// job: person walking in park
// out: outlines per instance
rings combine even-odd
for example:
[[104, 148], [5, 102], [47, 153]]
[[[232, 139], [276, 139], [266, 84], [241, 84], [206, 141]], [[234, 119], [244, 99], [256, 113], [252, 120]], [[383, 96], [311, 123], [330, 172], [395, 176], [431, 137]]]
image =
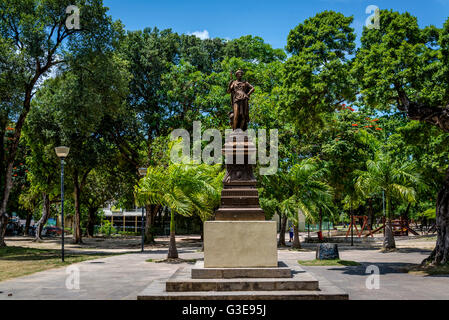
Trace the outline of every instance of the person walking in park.
[[293, 225], [292, 225], [289, 230], [289, 234], [290, 238], [289, 242], [291, 243], [293, 241], [294, 235], [294, 229]]

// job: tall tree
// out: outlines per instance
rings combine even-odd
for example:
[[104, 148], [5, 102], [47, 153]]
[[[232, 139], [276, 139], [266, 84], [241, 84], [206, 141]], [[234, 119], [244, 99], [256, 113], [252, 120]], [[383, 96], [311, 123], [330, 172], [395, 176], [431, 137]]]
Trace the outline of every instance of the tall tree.
[[[449, 19], [441, 30], [433, 26], [422, 28], [418, 26], [417, 19], [408, 13], [400, 13], [389, 10], [381, 10], [380, 15], [380, 22], [379, 29], [365, 29], [361, 40], [362, 46], [357, 54], [354, 72], [362, 88], [363, 98], [366, 103], [380, 110], [387, 110], [394, 106], [407, 115], [411, 119], [429, 123], [449, 133], [449, 114], [447, 106], [449, 102]], [[449, 171], [439, 193], [436, 206], [437, 228], [438, 234], [436, 248], [425, 262], [429, 262], [433, 264], [446, 264], [449, 260], [449, 203]]]
[[[124, 62], [115, 54], [109, 53], [93, 55], [89, 53], [84, 56], [79, 56], [71, 62], [70, 68], [54, 79], [47, 80], [34, 101], [36, 105], [33, 117], [34, 122], [29, 125], [34, 127], [35, 134], [50, 143], [46, 151], [51, 153], [46, 156], [57, 160], [52, 149], [56, 146], [62, 144], [70, 146], [70, 156], [66, 159], [67, 165], [67, 176], [71, 178], [75, 209], [74, 238], [75, 243], [82, 243], [81, 220], [81, 194], [87, 183], [90, 172], [95, 168], [102, 165], [115, 155], [115, 146], [105, 138], [101, 129], [107, 125], [103, 123], [112, 117], [118, 118], [123, 112], [122, 108], [127, 94], [127, 85], [129, 78]], [[40, 124], [46, 121], [53, 123], [42, 132]]]
[[286, 191], [287, 183], [284, 171], [279, 170], [276, 175], [262, 176], [258, 179], [261, 187], [259, 190], [260, 194], [260, 204], [265, 213], [270, 218], [277, 214], [280, 219], [280, 233], [278, 242], [278, 246], [286, 246], [285, 238], [288, 216], [283, 207], [282, 206], [282, 202], [288, 197], [288, 193]]
[[162, 167], [153, 167], [149, 168], [147, 174], [136, 188], [136, 200], [139, 205], [151, 204], [164, 206], [170, 209], [170, 244], [167, 259], [174, 259], [178, 258], [175, 235], [175, 214], [180, 214], [186, 216], [190, 216], [197, 212], [202, 217], [206, 217], [211, 214], [220, 198], [220, 194], [222, 186], [221, 180], [217, 180], [217, 176], [223, 177], [220, 166], [211, 166], [204, 164], [199, 165], [195, 164], [171, 164], [168, 168]]
[[[7, 56], [12, 64], [2, 63], [1, 78], [10, 77], [15, 72], [13, 84], [20, 88], [12, 91], [13, 97], [20, 100], [20, 104], [12, 109], [2, 101], [2, 126], [6, 119], [15, 119], [14, 134], [6, 152], [1, 159], [0, 186], [0, 246], [5, 246], [4, 237], [8, 220], [6, 210], [12, 186], [12, 172], [24, 124], [30, 110], [32, 101], [39, 83], [57, 66], [62, 66], [65, 62], [65, 54], [70, 47], [75, 45], [79, 46], [84, 45], [95, 46], [100, 49], [103, 43], [108, 41], [110, 31], [111, 21], [106, 15], [106, 9], [102, 4], [102, 0], [78, 0], [77, 4], [80, 10], [80, 29], [66, 29], [66, 22], [67, 16], [66, 11], [68, 6], [74, 4], [69, 0], [12, 0], [0, 2], [0, 50], [6, 53], [0, 60]], [[2, 127], [0, 133], [5, 133]], [[4, 140], [1, 135], [0, 140]]]
[[282, 204], [286, 212], [294, 223], [294, 232], [295, 234], [293, 248], [300, 248], [298, 229], [299, 218], [298, 215], [300, 210], [304, 214], [306, 218], [310, 220], [322, 222], [323, 214], [330, 215], [331, 211], [333, 196], [333, 191], [331, 186], [326, 182], [325, 178], [328, 172], [324, 165], [315, 159], [304, 159], [302, 162], [293, 166], [290, 170], [287, 177], [287, 188], [289, 196]]
[[290, 116], [298, 126], [299, 130], [303, 131], [318, 129], [322, 124], [323, 115], [332, 112], [339, 107], [342, 102], [354, 99], [355, 92], [348, 75], [350, 68], [349, 56], [354, 53], [355, 45], [355, 37], [354, 30], [350, 27], [353, 17], [346, 17], [342, 14], [331, 11], [326, 11], [306, 20], [290, 31], [287, 42], [287, 51], [292, 55], [285, 63], [284, 93], [281, 104], [289, 111]]
[[416, 201], [416, 187], [422, 184], [420, 177], [417, 173], [413, 163], [409, 162], [404, 162], [401, 164], [394, 162], [390, 156], [379, 152], [374, 159], [367, 162], [367, 171], [358, 171], [358, 177], [355, 184], [356, 190], [360, 192], [368, 199], [372, 194], [385, 192], [387, 222], [385, 228], [385, 237], [383, 245], [384, 249], [392, 249], [396, 247], [391, 222], [394, 216], [392, 209], [392, 200], [396, 199], [410, 203]]

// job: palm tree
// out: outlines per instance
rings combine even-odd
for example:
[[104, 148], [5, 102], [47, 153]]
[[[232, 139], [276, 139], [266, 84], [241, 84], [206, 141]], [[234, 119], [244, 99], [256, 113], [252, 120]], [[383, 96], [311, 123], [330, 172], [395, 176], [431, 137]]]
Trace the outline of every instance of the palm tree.
[[385, 237], [383, 245], [384, 249], [395, 249], [395, 242], [391, 222], [393, 215], [391, 208], [392, 200], [395, 199], [401, 201], [414, 202], [416, 197], [416, 192], [414, 186], [423, 186], [420, 177], [417, 173], [413, 163], [409, 161], [404, 162], [400, 164], [394, 161], [389, 155], [378, 152], [375, 156], [374, 160], [367, 161], [367, 171], [355, 171], [358, 176], [355, 185], [355, 189], [359, 192], [366, 198], [385, 192], [387, 223], [385, 227]]
[[285, 172], [279, 169], [278, 174], [261, 176], [259, 180], [261, 185], [260, 191], [260, 204], [265, 213], [269, 216], [273, 216], [274, 214], [278, 214], [280, 218], [280, 234], [278, 244], [278, 246], [286, 246], [285, 240], [286, 226], [288, 218], [281, 204], [285, 199], [289, 198], [287, 181]]
[[176, 246], [175, 229], [175, 214], [180, 214], [186, 216], [191, 216], [197, 212], [203, 220], [209, 216], [220, 201], [220, 194], [222, 186], [220, 176], [222, 180], [221, 166], [197, 165], [199, 164], [171, 164], [167, 168], [159, 166], [151, 167], [148, 169], [146, 177], [144, 177], [136, 188], [136, 202], [140, 205], [150, 204], [151, 205], [159, 205], [167, 207], [170, 212], [170, 243], [168, 255], [167, 259], [174, 259], [178, 258], [178, 254]]
[[294, 223], [294, 239], [293, 248], [301, 248], [299, 239], [298, 226], [299, 219], [298, 215], [300, 210], [308, 219], [313, 221], [318, 218], [321, 221], [323, 213], [332, 213], [331, 209], [333, 197], [333, 189], [324, 179], [328, 172], [317, 160], [312, 158], [303, 161], [299, 164], [294, 165], [290, 170], [287, 176], [287, 185], [289, 189], [289, 197], [282, 202], [282, 208]]

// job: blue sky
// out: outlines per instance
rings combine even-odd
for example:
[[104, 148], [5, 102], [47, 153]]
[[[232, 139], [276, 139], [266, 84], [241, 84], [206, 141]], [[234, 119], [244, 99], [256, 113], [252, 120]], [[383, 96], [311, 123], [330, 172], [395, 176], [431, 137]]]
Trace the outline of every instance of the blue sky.
[[173, 0], [104, 0], [104, 5], [110, 8], [109, 14], [115, 19], [119, 19], [124, 23], [127, 30], [136, 30], [156, 26], [160, 29], [170, 28], [179, 33], [195, 33], [203, 37], [207, 36], [211, 38], [217, 37], [233, 39], [248, 34], [261, 36], [268, 43], [277, 48], [284, 48], [289, 31], [302, 21], [324, 10], [332, 10], [341, 12], [346, 15], [354, 15], [354, 21], [353, 26], [359, 36], [369, 15], [364, 12], [368, 5], [375, 5], [381, 9], [392, 9], [402, 12], [407, 11], [418, 17], [418, 21], [421, 26], [433, 24], [440, 28], [449, 16], [449, 0], [319, 0], [273, 0], [235, 1], [193, 0], [189, 1]]

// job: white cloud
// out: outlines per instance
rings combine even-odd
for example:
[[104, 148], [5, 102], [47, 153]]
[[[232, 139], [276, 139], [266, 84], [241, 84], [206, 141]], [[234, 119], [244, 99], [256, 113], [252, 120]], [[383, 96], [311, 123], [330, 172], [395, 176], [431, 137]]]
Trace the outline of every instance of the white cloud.
[[189, 34], [189, 35], [193, 35], [201, 39], [202, 40], [208, 39], [210, 38], [209, 33], [207, 30], [202, 30], [204, 31], [197, 31], [190, 33]]

